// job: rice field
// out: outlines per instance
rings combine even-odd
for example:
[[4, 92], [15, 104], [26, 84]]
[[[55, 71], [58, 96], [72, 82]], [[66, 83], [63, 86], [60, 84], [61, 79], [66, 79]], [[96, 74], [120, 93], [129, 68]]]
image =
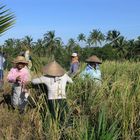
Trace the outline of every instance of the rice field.
[[[30, 88], [32, 97], [33, 96], [36, 103], [36, 107], [27, 106], [25, 115], [20, 115], [17, 111], [9, 110], [6, 104], [0, 106], [1, 113], [0, 114], [0, 139], [3, 140], [49, 140], [47, 139], [54, 140], [140, 140], [140, 62], [135, 62], [125, 61], [121, 62], [113, 61], [106, 61], [101, 65], [102, 77], [103, 81], [100, 87], [93, 82], [89, 79], [83, 80], [78, 75], [73, 78], [74, 83], [67, 86], [67, 94], [68, 112], [64, 118], [63, 125], [60, 126], [59, 119], [54, 120], [51, 115], [49, 111], [47, 106], [45, 92], [42, 87], [38, 90], [33, 87]], [[9, 84], [5, 81], [5, 93], [10, 93], [10, 88]], [[32, 72], [36, 75], [39, 73]]]

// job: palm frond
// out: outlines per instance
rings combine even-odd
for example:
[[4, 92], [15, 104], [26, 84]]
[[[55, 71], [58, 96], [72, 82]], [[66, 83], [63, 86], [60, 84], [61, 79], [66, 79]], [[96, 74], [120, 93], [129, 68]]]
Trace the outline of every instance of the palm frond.
[[5, 9], [6, 6], [4, 5], [0, 5], [0, 36], [6, 31], [12, 27], [12, 26], [15, 22], [15, 16], [11, 11], [10, 13], [10, 9]]

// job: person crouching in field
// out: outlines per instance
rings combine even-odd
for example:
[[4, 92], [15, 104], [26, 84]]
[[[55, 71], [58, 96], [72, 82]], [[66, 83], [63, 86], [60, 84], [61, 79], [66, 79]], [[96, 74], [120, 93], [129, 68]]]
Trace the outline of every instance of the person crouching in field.
[[48, 107], [53, 119], [54, 119], [60, 120], [63, 124], [64, 120], [64, 117], [67, 110], [66, 95], [65, 91], [66, 85], [67, 82], [72, 83], [73, 83], [72, 79], [66, 74], [64, 69], [55, 61], [48, 63], [43, 69], [43, 71], [44, 75], [38, 78], [32, 80], [32, 83], [35, 84], [39, 84], [43, 83], [47, 86], [48, 92]]
[[12, 104], [14, 108], [17, 106], [19, 110], [20, 113], [23, 113], [26, 105], [27, 103], [27, 99], [29, 95], [28, 90], [26, 88], [26, 82], [27, 84], [30, 80], [30, 74], [26, 67], [24, 66], [28, 65], [28, 63], [25, 58], [26, 57], [21, 56], [17, 56], [15, 60], [13, 62], [15, 66], [16, 67], [11, 68], [10, 72], [9, 72], [7, 77], [8, 81], [8, 82], [12, 83], [12, 99], [11, 97]]
[[83, 79], [87, 77], [88, 78], [92, 79], [97, 85], [101, 85], [101, 79], [102, 81], [101, 76], [101, 72], [99, 66], [101, 64], [102, 64], [101, 60], [95, 55], [92, 56], [87, 59], [86, 60], [87, 65], [85, 69], [83, 69], [85, 70], [81, 72], [80, 77], [84, 78]]

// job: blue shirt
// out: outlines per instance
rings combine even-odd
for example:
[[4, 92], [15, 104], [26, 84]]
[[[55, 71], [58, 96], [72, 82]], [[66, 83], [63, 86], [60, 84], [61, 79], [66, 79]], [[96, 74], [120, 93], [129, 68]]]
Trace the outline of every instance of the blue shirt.
[[79, 66], [79, 62], [74, 62], [76, 63], [72, 63], [70, 69], [70, 74], [75, 74], [78, 70]]
[[88, 64], [83, 72], [82, 71], [80, 75], [82, 78], [83, 79], [87, 77], [90, 78], [96, 82], [100, 82], [101, 84], [101, 72], [99, 68], [99, 65], [96, 66], [96, 69], [95, 69]]

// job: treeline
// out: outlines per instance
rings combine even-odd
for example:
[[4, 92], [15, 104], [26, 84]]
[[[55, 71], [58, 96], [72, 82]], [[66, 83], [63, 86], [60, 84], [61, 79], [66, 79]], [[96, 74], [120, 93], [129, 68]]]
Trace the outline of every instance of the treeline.
[[89, 33], [88, 37], [82, 33], [78, 35], [76, 39], [72, 38], [69, 39], [67, 44], [64, 44], [61, 38], [55, 36], [55, 31], [49, 31], [43, 35], [43, 38], [39, 39], [35, 42], [34, 42], [32, 37], [28, 36], [26, 36], [22, 39], [12, 39], [12, 38], [5, 40], [4, 44], [2, 45], [1, 46], [1, 51], [5, 53], [6, 56], [9, 61], [14, 57], [18, 55], [21, 51], [26, 51], [24, 50], [30, 49], [31, 53], [32, 56], [38, 59], [39, 58], [45, 57], [50, 58], [54, 58], [59, 62], [66, 67], [69, 65], [70, 57], [71, 53], [76, 51], [79, 55], [81, 61], [83, 61], [88, 57], [94, 54], [95, 55], [99, 56], [102, 60], [121, 60], [121, 61], [125, 59], [130, 60], [134, 60], [136, 61], [140, 59], [140, 36], [137, 37], [137, 39], [128, 40], [123, 36], [122, 36], [120, 32], [116, 30], [111, 30], [106, 33], [108, 34], [103, 34], [100, 30], [94, 29]]

